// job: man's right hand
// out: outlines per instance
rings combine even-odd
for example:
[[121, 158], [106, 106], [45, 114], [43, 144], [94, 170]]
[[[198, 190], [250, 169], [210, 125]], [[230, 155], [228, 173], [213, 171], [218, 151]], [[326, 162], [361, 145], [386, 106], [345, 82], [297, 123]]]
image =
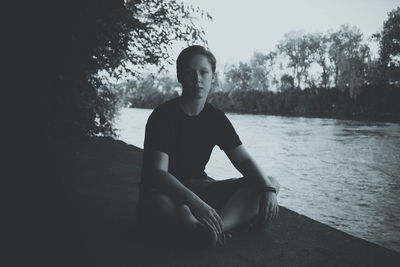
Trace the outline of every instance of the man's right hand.
[[195, 199], [197, 200], [191, 201], [189, 202], [191, 203], [187, 203], [192, 213], [197, 220], [203, 224], [207, 226], [214, 231], [217, 235], [221, 235], [223, 232], [223, 222], [218, 212], [202, 200], [199, 198]]
[[144, 158], [144, 170], [148, 172], [147, 174], [157, 180], [156, 184], [168, 193], [179, 197], [184, 203], [188, 205], [195, 218], [201, 223], [215, 232], [218, 236], [222, 234], [223, 230], [223, 222], [216, 210], [211, 207], [191, 191], [178, 181], [178, 179], [168, 172], [169, 161], [169, 157], [167, 153], [156, 151], [145, 151]]

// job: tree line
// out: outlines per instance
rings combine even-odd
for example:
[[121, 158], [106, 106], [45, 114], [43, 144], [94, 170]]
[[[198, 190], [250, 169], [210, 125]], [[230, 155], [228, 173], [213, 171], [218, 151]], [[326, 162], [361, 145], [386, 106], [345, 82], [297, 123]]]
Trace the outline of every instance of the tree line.
[[[44, 83], [38, 87], [38, 98], [44, 134], [49, 138], [61, 139], [114, 134], [113, 121], [119, 109], [124, 106], [145, 107], [149, 108], [178, 95], [180, 86], [175, 79], [161, 75], [143, 75], [144, 66], [153, 66], [160, 70], [173, 61], [170, 57], [172, 45], [177, 41], [189, 44], [202, 44], [207, 46], [203, 29], [195, 25], [198, 19], [212, 19], [208, 13], [198, 8], [173, 0], [71, 0], [46, 3], [44, 7], [39, 6], [43, 16], [37, 45], [40, 68], [35, 72], [43, 76]], [[362, 35], [356, 27], [344, 26], [335, 32], [314, 34], [292, 33], [286, 34], [275, 50], [268, 53], [256, 52], [250, 61], [228, 66], [217, 74], [209, 101], [226, 111], [257, 113], [320, 116], [332, 116], [337, 112], [347, 114], [394, 114], [398, 117], [398, 110], [391, 106], [394, 99], [398, 99], [399, 83], [399, 7], [389, 13], [381, 31], [372, 37], [379, 42], [379, 55], [377, 59], [371, 58], [369, 49], [362, 41]], [[129, 76], [135, 79], [121, 83], [112, 83], [112, 79], [122, 79]], [[336, 98], [347, 100], [333, 101], [333, 95], [344, 95]], [[330, 104], [316, 104], [330, 101]], [[322, 96], [330, 100], [322, 101]]]
[[[288, 32], [277, 45], [275, 50], [267, 53], [256, 51], [249, 61], [225, 66], [223, 74], [217, 72], [208, 101], [223, 110], [233, 112], [283, 115], [374, 120], [400, 121], [400, 109], [397, 103], [400, 97], [400, 7], [390, 11], [381, 31], [369, 37], [379, 43], [379, 55], [374, 57], [360, 30], [355, 26], [343, 25], [337, 30], [323, 33]], [[151, 75], [119, 85], [118, 91], [124, 91], [120, 96], [127, 106], [151, 108], [179, 94], [180, 87], [175, 78], [164, 75]]]

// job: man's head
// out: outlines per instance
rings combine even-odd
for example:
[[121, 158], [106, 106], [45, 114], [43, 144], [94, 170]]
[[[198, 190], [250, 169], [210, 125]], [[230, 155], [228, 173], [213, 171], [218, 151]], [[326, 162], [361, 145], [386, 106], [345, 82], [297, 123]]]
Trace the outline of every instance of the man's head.
[[214, 56], [209, 50], [202, 46], [198, 45], [194, 45], [188, 47], [181, 51], [181, 52], [178, 57], [176, 62], [177, 72], [177, 78], [180, 83], [182, 84], [185, 67], [189, 59], [196, 55], [201, 55], [206, 57], [210, 64], [212, 72], [212, 74], [214, 74], [216, 69], [216, 60]]

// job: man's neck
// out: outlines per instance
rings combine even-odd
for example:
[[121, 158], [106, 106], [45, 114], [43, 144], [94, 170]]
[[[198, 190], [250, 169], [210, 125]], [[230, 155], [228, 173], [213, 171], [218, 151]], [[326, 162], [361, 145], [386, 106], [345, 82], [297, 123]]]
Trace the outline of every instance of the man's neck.
[[182, 95], [180, 98], [180, 105], [185, 114], [189, 116], [196, 116], [203, 110], [206, 100], [205, 98], [194, 99], [186, 97]]

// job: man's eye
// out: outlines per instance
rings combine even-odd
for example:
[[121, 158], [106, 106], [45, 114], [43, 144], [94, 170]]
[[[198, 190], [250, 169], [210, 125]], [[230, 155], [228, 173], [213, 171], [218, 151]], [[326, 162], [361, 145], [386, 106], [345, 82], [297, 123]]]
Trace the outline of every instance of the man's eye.
[[201, 74], [204, 75], [210, 73], [207, 71], [201, 71]]

